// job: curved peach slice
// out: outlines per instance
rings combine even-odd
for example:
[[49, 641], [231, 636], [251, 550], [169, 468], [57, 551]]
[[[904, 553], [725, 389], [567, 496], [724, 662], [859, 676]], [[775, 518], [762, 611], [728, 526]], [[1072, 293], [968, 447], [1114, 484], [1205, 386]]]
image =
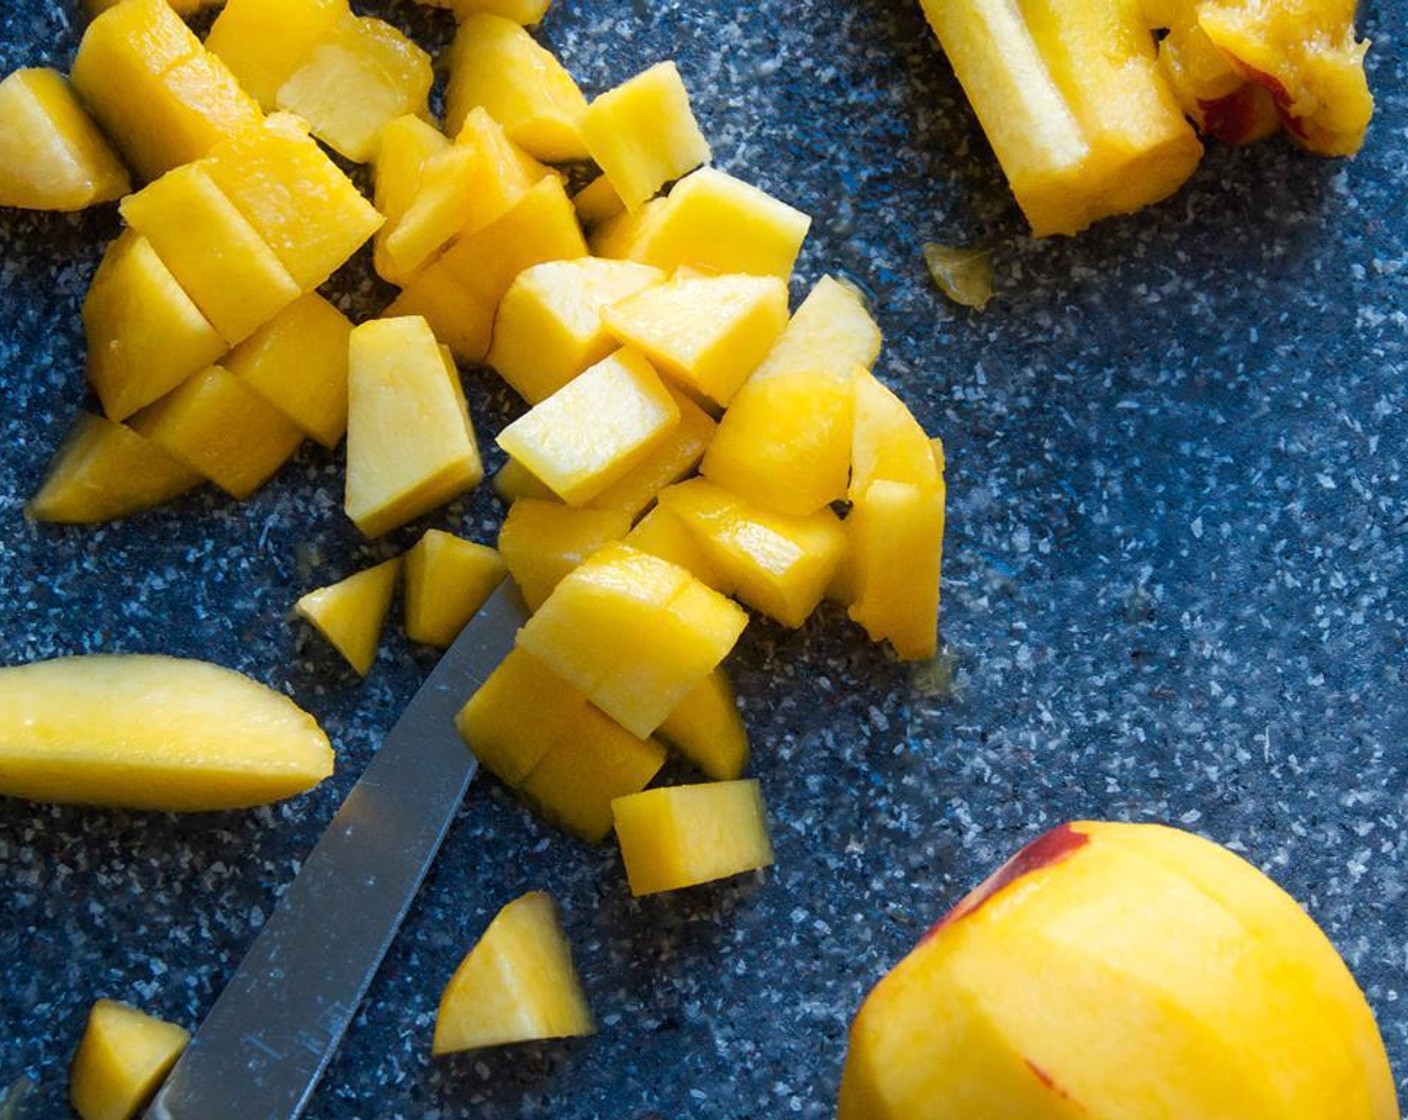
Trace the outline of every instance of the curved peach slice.
[[199, 811], [248, 807], [285, 798], [309, 789], [333, 772], [333, 752], [317, 722], [285, 696], [231, 670], [205, 662], [150, 655], [91, 655], [56, 659], [0, 669], [0, 794], [44, 802], [106, 805], [169, 811]]

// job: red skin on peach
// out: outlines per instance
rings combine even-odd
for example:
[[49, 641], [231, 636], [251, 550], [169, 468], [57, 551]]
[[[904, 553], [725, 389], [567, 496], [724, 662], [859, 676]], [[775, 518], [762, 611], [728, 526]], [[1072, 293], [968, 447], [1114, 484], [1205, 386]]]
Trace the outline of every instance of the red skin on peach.
[[1006, 863], [956, 905], [952, 910], [929, 930], [918, 943], [922, 945], [944, 928], [976, 912], [989, 900], [1015, 881], [1039, 869], [1062, 861], [1090, 842], [1088, 835], [1075, 829], [1074, 825], [1066, 823], [1044, 834], [1024, 847]]

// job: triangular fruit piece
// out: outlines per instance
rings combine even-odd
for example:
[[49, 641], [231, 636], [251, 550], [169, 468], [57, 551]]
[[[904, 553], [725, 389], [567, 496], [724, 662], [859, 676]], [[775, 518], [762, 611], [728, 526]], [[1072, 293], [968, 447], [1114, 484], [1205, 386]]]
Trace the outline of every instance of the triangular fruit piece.
[[189, 1041], [190, 1034], [181, 1027], [153, 1017], [123, 1003], [102, 998], [94, 1004], [70, 1070], [70, 1099], [82, 1120], [130, 1120], [159, 1085]]
[[308, 621], [340, 652], [360, 675], [366, 676], [375, 657], [383, 625], [389, 609], [401, 563], [399, 557], [302, 596], [295, 606], [295, 612]]
[[595, 1028], [552, 897], [544, 892], [531, 892], [504, 907], [456, 970], [440, 1001], [432, 1050], [437, 1055], [514, 1042], [594, 1034]]

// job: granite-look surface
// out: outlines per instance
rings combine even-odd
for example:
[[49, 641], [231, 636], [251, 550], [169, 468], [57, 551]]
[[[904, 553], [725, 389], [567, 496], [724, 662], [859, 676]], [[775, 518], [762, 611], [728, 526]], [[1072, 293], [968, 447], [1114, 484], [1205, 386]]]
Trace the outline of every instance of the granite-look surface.
[[[429, 881], [307, 1114], [317, 1120], [831, 1116], [848, 1024], [864, 992], [938, 914], [1024, 840], [1066, 817], [1180, 822], [1245, 853], [1307, 903], [1365, 983], [1400, 1078], [1408, 1069], [1408, 834], [1403, 823], [1408, 772], [1408, 453], [1408, 103], [1399, 0], [1371, 0], [1362, 11], [1379, 111], [1363, 155], [1351, 162], [1320, 162], [1277, 140], [1242, 152], [1215, 146], [1192, 181], [1169, 203], [1070, 240], [1031, 241], [956, 85], [910, 0], [560, 0], [542, 30], [591, 95], [662, 57], [677, 57], [720, 164], [816, 215], [793, 298], [825, 270], [841, 269], [872, 292], [888, 342], [878, 370], [947, 443], [951, 500], [944, 603], [945, 671], [911, 672], [830, 611], [797, 634], [756, 623], [732, 659], [773, 821], [777, 867], [742, 881], [633, 902], [613, 848], [589, 849], [539, 824], [491, 779], [477, 780]], [[314, 793], [270, 809], [190, 818], [0, 803], [0, 1081], [37, 1078], [22, 1118], [65, 1118], [65, 1067], [94, 996], [122, 997], [194, 1027], [431, 660], [392, 628], [365, 685], [285, 613], [299, 594], [406, 546], [414, 530], [368, 546], [340, 514], [341, 461], [311, 446], [244, 506], [207, 490], [132, 522], [92, 530], [31, 526], [20, 510], [84, 399], [78, 302], [116, 220], [110, 208], [84, 217], [0, 215], [0, 663], [93, 649], [207, 656], [287, 691], [322, 720], [339, 750], [340, 774]], [[427, 1057], [438, 992], [466, 948], [500, 904], [536, 886], [557, 895], [601, 1029], [597, 1038], [432, 1062]], [[0, 8], [0, 68], [70, 61], [82, 23], [76, 0], [7, 0]], [[924, 239], [992, 247], [999, 295], [981, 316], [946, 303], [928, 281], [919, 251]], [[491, 540], [502, 511], [487, 489], [427, 522]], [[511, 408], [487, 375], [466, 378], [485, 451]], [[371, 6], [434, 45], [447, 37], [449, 16], [402, 3]], [[382, 305], [363, 260], [329, 289], [358, 316]]]

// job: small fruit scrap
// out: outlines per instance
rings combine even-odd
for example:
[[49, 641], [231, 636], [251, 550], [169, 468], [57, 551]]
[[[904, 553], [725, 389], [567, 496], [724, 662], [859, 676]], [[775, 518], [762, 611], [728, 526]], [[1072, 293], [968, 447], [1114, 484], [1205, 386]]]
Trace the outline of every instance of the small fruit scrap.
[[1355, 38], [1353, 0], [1305, 0], [1270, 5], [1242, 0], [1152, 0], [1118, 5], [1096, 0], [1041, 0], [1016, 6], [997, 0], [923, 0], [926, 14], [967, 94], [1035, 235], [1074, 234], [1102, 217], [1132, 212], [1172, 194], [1193, 173], [1203, 150], [1185, 114], [1210, 134], [1239, 143], [1265, 135], [1280, 122], [1295, 141], [1318, 155], [1347, 155], [1359, 150], [1373, 108], [1362, 65], [1366, 46]]
[[363, 678], [369, 672], [376, 655], [382, 629], [390, 607], [402, 563], [401, 558], [394, 558], [329, 585], [306, 594], [295, 603], [294, 611], [314, 626]]
[[523, 1041], [592, 1035], [596, 1029], [553, 898], [544, 891], [532, 891], [502, 908], [457, 969], [442, 994], [431, 1051], [436, 1056]]
[[1371, 1010], [1334, 947], [1297, 903], [1249, 863], [1208, 840], [1158, 825], [1079, 822], [1062, 826], [1032, 843], [967, 897], [869, 994], [852, 1026], [837, 1120], [954, 1120], [976, 1116], [1019, 1116], [1047, 1120], [1084, 1116], [1130, 1120], [1217, 1115], [1245, 1120], [1330, 1116], [1345, 1120], [1398, 1120], [1395, 1086]]
[[654, 789], [618, 799], [612, 803], [614, 823], [632, 894], [641, 896], [684, 888], [771, 866], [774, 861], [760, 785], [756, 780], [741, 780]]
[[333, 751], [315, 720], [285, 696], [228, 669], [200, 661], [134, 654], [73, 656], [0, 669], [0, 794], [49, 803], [102, 805], [181, 812], [243, 808], [279, 800], [312, 788], [333, 771]]
[[132, 1120], [160, 1085], [188, 1043], [191, 1035], [184, 1028], [144, 1013], [126, 1003], [100, 998], [91, 1008], [85, 1029], [73, 1058], [69, 1076], [70, 1101], [82, 1120]]
[[0, 205], [42, 210], [73, 211], [122, 197], [132, 188], [127, 171], [61, 74], [51, 69], [38, 68], [17, 70], [0, 81]]

